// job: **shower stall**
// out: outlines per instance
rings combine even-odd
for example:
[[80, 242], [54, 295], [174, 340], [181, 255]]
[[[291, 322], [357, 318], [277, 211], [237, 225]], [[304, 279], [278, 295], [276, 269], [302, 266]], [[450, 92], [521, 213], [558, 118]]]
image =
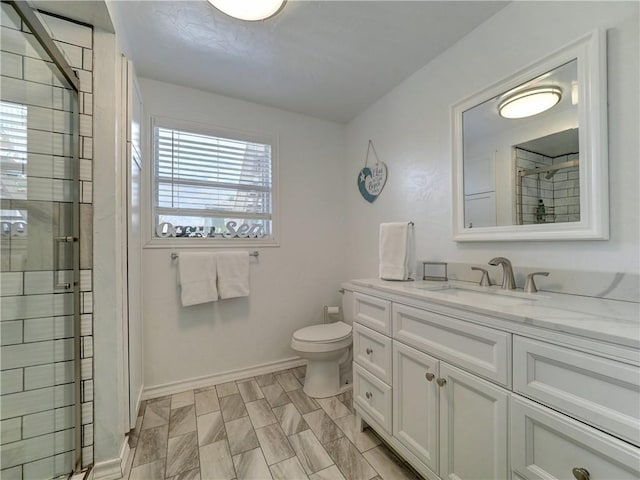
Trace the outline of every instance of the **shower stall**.
[[1, 378], [0, 389], [0, 478], [5, 479], [36, 479], [67, 478], [82, 467], [81, 432], [79, 230], [79, 80], [37, 16], [25, 2], [2, 2], [2, 26], [0, 96], [1, 185], [0, 190], [0, 279], [1, 306], [0, 357]]

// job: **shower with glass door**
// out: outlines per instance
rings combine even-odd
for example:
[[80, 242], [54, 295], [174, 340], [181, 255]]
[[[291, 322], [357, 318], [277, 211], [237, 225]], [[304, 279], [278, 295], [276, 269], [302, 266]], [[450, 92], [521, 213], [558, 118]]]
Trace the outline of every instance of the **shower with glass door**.
[[2, 2], [0, 102], [1, 179], [0, 192], [0, 281], [1, 304], [0, 359], [1, 378], [0, 389], [0, 478], [5, 479], [36, 479], [67, 478], [81, 468], [80, 358], [79, 225], [79, 124], [78, 79], [35, 13], [23, 2]]

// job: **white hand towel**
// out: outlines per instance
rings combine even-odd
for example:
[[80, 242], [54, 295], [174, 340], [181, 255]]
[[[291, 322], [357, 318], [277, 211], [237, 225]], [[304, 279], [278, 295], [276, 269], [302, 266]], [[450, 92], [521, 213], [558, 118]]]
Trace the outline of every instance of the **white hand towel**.
[[216, 258], [216, 254], [212, 253], [181, 253], [179, 258], [178, 267], [178, 278], [181, 289], [181, 301], [183, 306], [187, 306], [215, 301], [218, 299], [218, 292], [216, 282], [217, 277]]
[[219, 294], [221, 299], [233, 298], [237, 297], [248, 296], [250, 292], [249, 283], [249, 252], [233, 251], [223, 252], [217, 254], [217, 269]]
[[412, 252], [413, 248], [412, 229], [408, 222], [380, 223], [379, 254], [379, 275], [381, 279], [392, 280], [405, 280], [409, 279], [412, 269]]

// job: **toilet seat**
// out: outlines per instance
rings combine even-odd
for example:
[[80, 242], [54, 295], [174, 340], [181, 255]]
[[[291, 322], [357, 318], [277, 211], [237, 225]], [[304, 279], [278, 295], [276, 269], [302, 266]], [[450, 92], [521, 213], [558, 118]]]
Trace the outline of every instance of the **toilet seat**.
[[322, 324], [305, 327], [294, 332], [293, 339], [301, 342], [318, 343], [325, 343], [338, 342], [351, 336], [352, 332], [352, 327], [341, 321], [340, 321], [328, 324]]

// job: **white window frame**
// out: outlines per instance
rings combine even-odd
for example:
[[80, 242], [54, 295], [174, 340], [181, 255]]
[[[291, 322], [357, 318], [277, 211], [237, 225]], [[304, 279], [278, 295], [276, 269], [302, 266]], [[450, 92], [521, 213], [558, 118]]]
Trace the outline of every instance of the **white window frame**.
[[[279, 246], [278, 239], [279, 218], [278, 181], [278, 137], [274, 134], [263, 134], [252, 132], [242, 131], [201, 123], [160, 116], [151, 116], [150, 121], [150, 127], [146, 135], [149, 140], [151, 160], [148, 177], [149, 193], [146, 197], [149, 206], [146, 217], [148, 224], [146, 229], [147, 237], [145, 248], [190, 248], [235, 247], [242, 248]], [[260, 238], [210, 238], [172, 237], [160, 238], [155, 235], [156, 223], [156, 190], [155, 173], [156, 167], [154, 133], [156, 127], [185, 131], [192, 133], [271, 145], [271, 152], [272, 190], [271, 235]]]

